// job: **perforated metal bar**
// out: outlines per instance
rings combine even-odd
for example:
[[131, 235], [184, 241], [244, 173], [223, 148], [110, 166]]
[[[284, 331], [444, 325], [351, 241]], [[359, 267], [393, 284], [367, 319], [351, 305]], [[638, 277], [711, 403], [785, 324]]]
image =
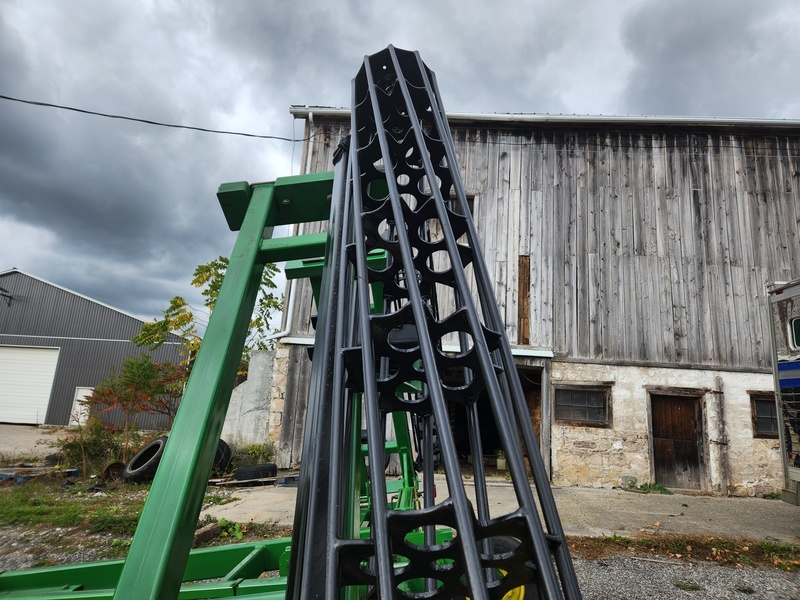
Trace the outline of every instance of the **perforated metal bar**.
[[[289, 590], [291, 598], [335, 598], [340, 596], [498, 599], [520, 586], [540, 598], [580, 598], [580, 593], [524, 399], [458, 171], [455, 152], [434, 76], [416, 53], [390, 48], [368, 58], [354, 80], [350, 148], [338, 166], [322, 290], [306, 431]], [[389, 507], [384, 469], [385, 423], [389, 414], [398, 412], [421, 424], [417, 433], [424, 488], [419, 509], [401, 511]], [[508, 514], [491, 514], [481, 441], [480, 403], [489, 406], [502, 443], [518, 504]], [[473, 470], [476, 507], [472, 503], [464, 482], [451, 416], [456, 410], [465, 412]], [[342, 516], [353, 512], [359, 472], [366, 472], [370, 492], [369, 535], [362, 538], [353, 519]], [[359, 422], [366, 429], [368, 469], [358, 468], [359, 453], [353, 452]], [[446, 477], [449, 496], [437, 499], [432, 492], [435, 456]], [[370, 287], [379, 282], [383, 288], [382, 314], [370, 314]], [[386, 265], [380, 268], [366, 262], [369, 252], [386, 251]], [[531, 491], [523, 451], [529, 459], [543, 519]], [[436, 529], [449, 530], [452, 540], [437, 544]], [[423, 529], [422, 543], [413, 533]], [[459, 351], [444, 352], [455, 343]]]

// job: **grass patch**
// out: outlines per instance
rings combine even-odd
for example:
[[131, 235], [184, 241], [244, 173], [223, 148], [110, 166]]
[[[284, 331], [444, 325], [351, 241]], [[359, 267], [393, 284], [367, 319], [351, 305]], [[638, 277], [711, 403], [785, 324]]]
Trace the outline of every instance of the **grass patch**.
[[607, 536], [603, 535], [600, 539], [604, 542], [610, 544], [618, 545], [626, 547], [632, 542], [631, 538], [626, 537], [618, 535], [617, 533], [613, 533], [611, 536]]
[[133, 487], [126, 484], [117, 484], [116, 489], [109, 489], [108, 493], [98, 494], [82, 491], [86, 488], [78, 483], [70, 488], [62, 487], [65, 480], [40, 478], [23, 484], [13, 484], [0, 487], [0, 525], [30, 525], [58, 527], [79, 527], [93, 533], [108, 532], [118, 534], [132, 534], [142, 510], [145, 498], [141, 486], [128, 490]]
[[634, 487], [637, 490], [650, 493], [658, 493], [668, 495], [673, 495], [673, 492], [659, 483], [644, 483]]
[[689, 591], [700, 591], [705, 589], [701, 585], [691, 582], [681, 581], [683, 580], [678, 580], [673, 584], [677, 587], [682, 590]]
[[[88, 490], [97, 480], [68, 480], [60, 475], [54, 476], [41, 476], [23, 484], [8, 482], [0, 483], [0, 526], [11, 535], [18, 535], [21, 540], [34, 538], [28, 553], [36, 557], [35, 566], [50, 566], [74, 562], [79, 549], [85, 560], [88, 552], [91, 560], [122, 558], [127, 554], [149, 491], [149, 485], [129, 484], [122, 482], [109, 483], [108, 488], [99, 493]], [[225, 521], [220, 535], [203, 546], [211, 546], [291, 536], [291, 529], [273, 524], [241, 524]], [[210, 487], [203, 498], [203, 506], [220, 505], [236, 500], [229, 491]]]
[[642, 556], [656, 556], [671, 559], [695, 561], [705, 561], [734, 566], [754, 566], [771, 567], [790, 572], [800, 572], [800, 545], [789, 543], [759, 542], [710, 536], [693, 536], [649, 535], [631, 538], [615, 535], [597, 538], [579, 537], [568, 537], [569, 549], [576, 555], [589, 559], [595, 559], [614, 554], [626, 554]]

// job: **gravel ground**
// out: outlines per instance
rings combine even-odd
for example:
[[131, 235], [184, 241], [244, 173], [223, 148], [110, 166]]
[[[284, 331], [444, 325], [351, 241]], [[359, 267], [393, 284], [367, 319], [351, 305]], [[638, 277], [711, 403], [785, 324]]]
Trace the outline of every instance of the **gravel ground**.
[[38, 566], [89, 562], [103, 559], [108, 556], [108, 548], [112, 546], [117, 536], [106, 534], [85, 534], [73, 528], [55, 528], [41, 529], [37, 528], [2, 526], [0, 530], [0, 571], [14, 571]]
[[780, 599], [787, 600], [793, 598], [800, 600], [800, 574], [783, 572], [773, 569], [742, 567], [729, 567], [700, 563], [690, 563], [675, 561], [657, 562], [618, 555], [597, 560], [574, 559], [579, 584], [585, 599], [641, 600], [646, 597], [657, 598], [729, 599], [739, 598]]
[[[630, 557], [617, 555], [596, 560], [574, 559], [579, 584], [585, 600], [640, 600], [644, 598], [732, 599], [741, 598], [800, 600], [800, 573], [786, 573], [776, 569], [741, 567], [728, 567], [703, 563]], [[31, 528], [1, 527], [0, 532], [0, 570], [16, 570], [33, 567], [45, 561], [49, 563], [71, 563], [97, 560], [113, 541], [113, 536], [80, 534], [68, 528], [59, 528], [43, 531]], [[53, 548], [63, 548], [57, 553]]]
[[[746, 598], [800, 600], [800, 573], [788, 573], [769, 568], [729, 567], [706, 563], [614, 555], [594, 560], [574, 558], [579, 585], [586, 600], [664, 598], [724, 599]], [[87, 562], [108, 556], [108, 550], [115, 542], [116, 536], [104, 534], [90, 534], [69, 528], [4, 527], [0, 528], [0, 571], [25, 569], [44, 564], [61, 564]], [[11, 426], [0, 426], [0, 452], [12, 455], [44, 455], [53, 451], [48, 443], [56, 437], [53, 431], [42, 428]], [[117, 550], [120, 555], [124, 555], [126, 547], [123, 543]]]

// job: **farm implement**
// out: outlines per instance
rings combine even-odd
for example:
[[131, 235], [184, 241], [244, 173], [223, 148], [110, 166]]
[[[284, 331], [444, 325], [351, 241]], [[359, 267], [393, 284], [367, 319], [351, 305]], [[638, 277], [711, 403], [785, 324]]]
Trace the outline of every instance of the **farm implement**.
[[[351, 134], [339, 144], [333, 172], [282, 178], [268, 184], [223, 184], [217, 194], [230, 228], [239, 232], [222, 287], [126, 560], [0, 573], [0, 597], [108, 599], [226, 598], [468, 598], [476, 600], [511, 598], [581, 598], [575, 574], [536, 439], [461, 180], [456, 155], [435, 78], [417, 54], [390, 47], [367, 58], [352, 83]], [[311, 278], [318, 310], [295, 520], [292, 538], [190, 550], [264, 264], [287, 260], [287, 276]], [[509, 513], [497, 514], [489, 499], [477, 404], [490, 405], [518, 504]], [[327, 220], [327, 232], [273, 240], [264, 236], [273, 226]], [[455, 436], [468, 436], [472, 463], [468, 495]], [[435, 495], [434, 472], [444, 473], [448, 497]], [[451, 416], [456, 409], [465, 415], [466, 431], [455, 431]], [[401, 477], [386, 476], [387, 458], [395, 456]]]

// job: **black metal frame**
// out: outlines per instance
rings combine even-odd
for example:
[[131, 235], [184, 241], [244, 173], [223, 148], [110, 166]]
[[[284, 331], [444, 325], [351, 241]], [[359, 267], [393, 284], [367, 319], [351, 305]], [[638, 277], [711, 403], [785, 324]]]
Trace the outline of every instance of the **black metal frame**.
[[[369, 597], [498, 598], [520, 586], [542, 598], [580, 598], [580, 592], [530, 418], [457, 167], [455, 150], [434, 76], [416, 53], [390, 47], [367, 58], [353, 82], [351, 141], [337, 162], [313, 363], [288, 593], [291, 598], [337, 598], [351, 586], [367, 586]], [[384, 469], [384, 425], [388, 412], [408, 412], [422, 422], [421, 456], [434, 456], [434, 430], [450, 496], [437, 503], [433, 495], [434, 461], [423, 460], [423, 499], [418, 511], [389, 510]], [[494, 517], [490, 512], [477, 407], [478, 402], [490, 403], [519, 505], [510, 513]], [[461, 405], [467, 416], [477, 506], [472, 506], [464, 484], [449, 415], [449, 403]], [[360, 482], [355, 462], [360, 454], [362, 418], [366, 424], [369, 481], [372, 494], [369, 539], [359, 539], [356, 495]], [[367, 254], [384, 249], [389, 257], [383, 270], [367, 267]], [[382, 291], [383, 314], [370, 315], [371, 287]], [[422, 526], [425, 533], [423, 545], [410, 544], [406, 535]], [[453, 540], [436, 544], [435, 528], [451, 528]], [[397, 586], [409, 581], [424, 582], [425, 591], [415, 594]], [[528, 480], [525, 455], [532, 471], [541, 515]], [[444, 339], [458, 344], [457, 352], [444, 352]], [[448, 307], [438, 301], [446, 294]]]

